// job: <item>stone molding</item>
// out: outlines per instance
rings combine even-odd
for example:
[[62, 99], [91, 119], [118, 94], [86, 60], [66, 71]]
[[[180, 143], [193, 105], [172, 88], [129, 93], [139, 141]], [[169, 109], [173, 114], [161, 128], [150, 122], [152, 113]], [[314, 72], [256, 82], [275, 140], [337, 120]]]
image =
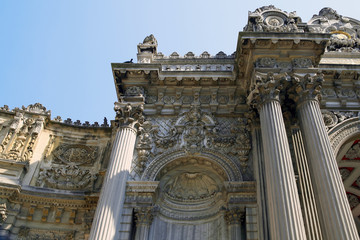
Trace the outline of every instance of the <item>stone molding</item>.
[[358, 117], [354, 118], [351, 118], [341, 122], [328, 131], [328, 134], [329, 138], [332, 148], [334, 151], [335, 156], [337, 155], [342, 145], [349, 139], [350, 139], [355, 136], [360, 134], [360, 121]]

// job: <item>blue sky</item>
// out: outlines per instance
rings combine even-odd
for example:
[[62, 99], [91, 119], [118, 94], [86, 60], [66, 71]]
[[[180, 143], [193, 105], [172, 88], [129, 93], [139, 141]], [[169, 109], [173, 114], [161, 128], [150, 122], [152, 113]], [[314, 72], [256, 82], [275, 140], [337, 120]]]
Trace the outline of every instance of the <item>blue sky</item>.
[[102, 122], [103, 117], [114, 119], [113, 105], [116, 95], [110, 64], [114, 62], [122, 62], [136, 58], [137, 44], [150, 34], [154, 34], [159, 43], [158, 50], [168, 55], [175, 51], [182, 55], [190, 51], [198, 55], [205, 51], [213, 55], [220, 51], [230, 54], [235, 52], [238, 32], [246, 25], [248, 12], [262, 6], [272, 4], [281, 9], [290, 12], [295, 10], [305, 23], [324, 7], [332, 7], [341, 15], [360, 19], [360, 1], [263, 1], [255, 0], [246, 2], [238, 0], [198, 1], [193, 0], [175, 1], [158, 0], [154, 1], [112, 1], [68, 0], [56, 1], [44, 0], [22, 1], [0, 0], [0, 106], [7, 105], [12, 108], [39, 102], [52, 111], [52, 119], [59, 115], [64, 119], [69, 117], [74, 120]]

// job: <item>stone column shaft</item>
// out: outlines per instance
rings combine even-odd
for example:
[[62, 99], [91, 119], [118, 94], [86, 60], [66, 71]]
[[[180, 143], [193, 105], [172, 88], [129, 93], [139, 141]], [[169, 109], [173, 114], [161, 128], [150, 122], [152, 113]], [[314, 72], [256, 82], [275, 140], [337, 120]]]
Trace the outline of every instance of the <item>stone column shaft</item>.
[[306, 157], [305, 148], [303, 143], [303, 139], [299, 128], [292, 128], [292, 139], [294, 151], [297, 167], [298, 172], [299, 180], [300, 199], [302, 203], [302, 209], [304, 220], [305, 227], [307, 234], [308, 239], [323, 240], [317, 209], [313, 188], [311, 181], [309, 169], [308, 164], [308, 160]]
[[306, 151], [308, 156], [311, 175], [319, 210], [319, 215], [323, 229], [324, 239], [334, 240], [343, 239], [359, 239], [358, 235], [342, 181], [336, 161], [325, 127], [319, 105], [318, 100], [305, 100], [298, 104], [297, 112], [299, 116], [301, 128], [305, 142]]
[[118, 130], [115, 138], [110, 159], [110, 164], [107, 170], [106, 176], [100, 196], [90, 235], [90, 239], [97, 240], [104, 239], [116, 239], [119, 227], [125, 196], [126, 184], [131, 165], [136, 138], [136, 130], [129, 127], [123, 127]]
[[271, 239], [283, 240], [294, 239], [306, 239], [305, 231], [295, 179], [290, 152], [280, 104], [277, 100], [271, 100], [264, 103], [260, 109], [260, 117], [262, 137], [264, 152], [266, 183], [268, 206], [268, 217]]
[[[143, 102], [131, 103], [121, 102], [119, 103], [115, 103], [116, 119], [117, 132], [115, 137], [107, 171], [100, 196], [90, 234], [90, 240], [108, 240], [117, 239], [119, 235], [118, 229], [119, 230], [125, 197], [126, 185], [132, 162], [133, 154], [135, 147], [136, 138], [137, 134], [137, 130], [144, 121], [143, 113]], [[142, 95], [140, 95], [139, 99], [143, 99]]]

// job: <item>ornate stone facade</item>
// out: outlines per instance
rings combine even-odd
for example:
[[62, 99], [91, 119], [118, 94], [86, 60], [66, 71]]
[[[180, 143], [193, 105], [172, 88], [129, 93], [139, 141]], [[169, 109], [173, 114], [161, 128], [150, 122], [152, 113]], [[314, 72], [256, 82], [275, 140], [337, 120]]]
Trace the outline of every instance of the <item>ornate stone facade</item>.
[[306, 24], [294, 11], [289, 13], [272, 6], [266, 6], [249, 13], [248, 23], [240, 34], [236, 51], [230, 55], [220, 52], [213, 56], [206, 51], [199, 55], [189, 52], [182, 57], [176, 51], [167, 57], [158, 51], [158, 42], [152, 34], [137, 46], [139, 63], [113, 63], [112, 68], [118, 100], [114, 105], [115, 117], [110, 122], [105, 118], [102, 124], [76, 121], [59, 117], [51, 118], [51, 112], [39, 103], [11, 110], [8, 106], [0, 107], [0, 239], [211, 239], [359, 239], [360, 213], [360, 124], [359, 116], [360, 102], [360, 49], [360, 21], [339, 15], [334, 9], [324, 8]]

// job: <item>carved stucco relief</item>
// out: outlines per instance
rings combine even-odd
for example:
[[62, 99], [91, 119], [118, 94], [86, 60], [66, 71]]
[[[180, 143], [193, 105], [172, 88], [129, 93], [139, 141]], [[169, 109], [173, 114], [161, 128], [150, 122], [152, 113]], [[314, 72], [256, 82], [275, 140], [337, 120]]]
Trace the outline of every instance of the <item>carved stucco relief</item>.
[[[46, 187], [67, 190], [92, 190], [94, 183], [98, 176], [99, 169], [94, 167], [99, 160], [99, 156], [100, 146], [89, 146], [82, 144], [69, 144], [60, 142], [50, 153], [46, 152], [44, 157], [46, 161], [41, 167], [36, 181], [36, 185]], [[49, 151], [54, 143], [54, 137], [50, 137], [49, 143], [46, 150]]]
[[33, 117], [26, 115], [21, 112], [16, 112], [14, 118], [9, 127], [9, 129], [6, 135], [0, 144], [0, 158], [8, 159], [17, 161], [22, 162], [28, 162], [33, 155], [34, 147], [38, 137], [43, 127], [45, 118], [37, 116]]
[[217, 118], [206, 112], [201, 111], [197, 106], [193, 106], [187, 111], [182, 113], [177, 117], [163, 117], [153, 118], [149, 117], [146, 122], [142, 125], [136, 147], [136, 156], [133, 163], [133, 175], [134, 179], [140, 177], [153, 161], [162, 155], [166, 155], [180, 151], [190, 156], [195, 155], [201, 155], [202, 152], [210, 152], [214, 151], [224, 155], [224, 158], [232, 159], [235, 168], [246, 168], [248, 164], [249, 154], [251, 147], [251, 142], [248, 123], [246, 118], [231, 118], [221, 117]]

